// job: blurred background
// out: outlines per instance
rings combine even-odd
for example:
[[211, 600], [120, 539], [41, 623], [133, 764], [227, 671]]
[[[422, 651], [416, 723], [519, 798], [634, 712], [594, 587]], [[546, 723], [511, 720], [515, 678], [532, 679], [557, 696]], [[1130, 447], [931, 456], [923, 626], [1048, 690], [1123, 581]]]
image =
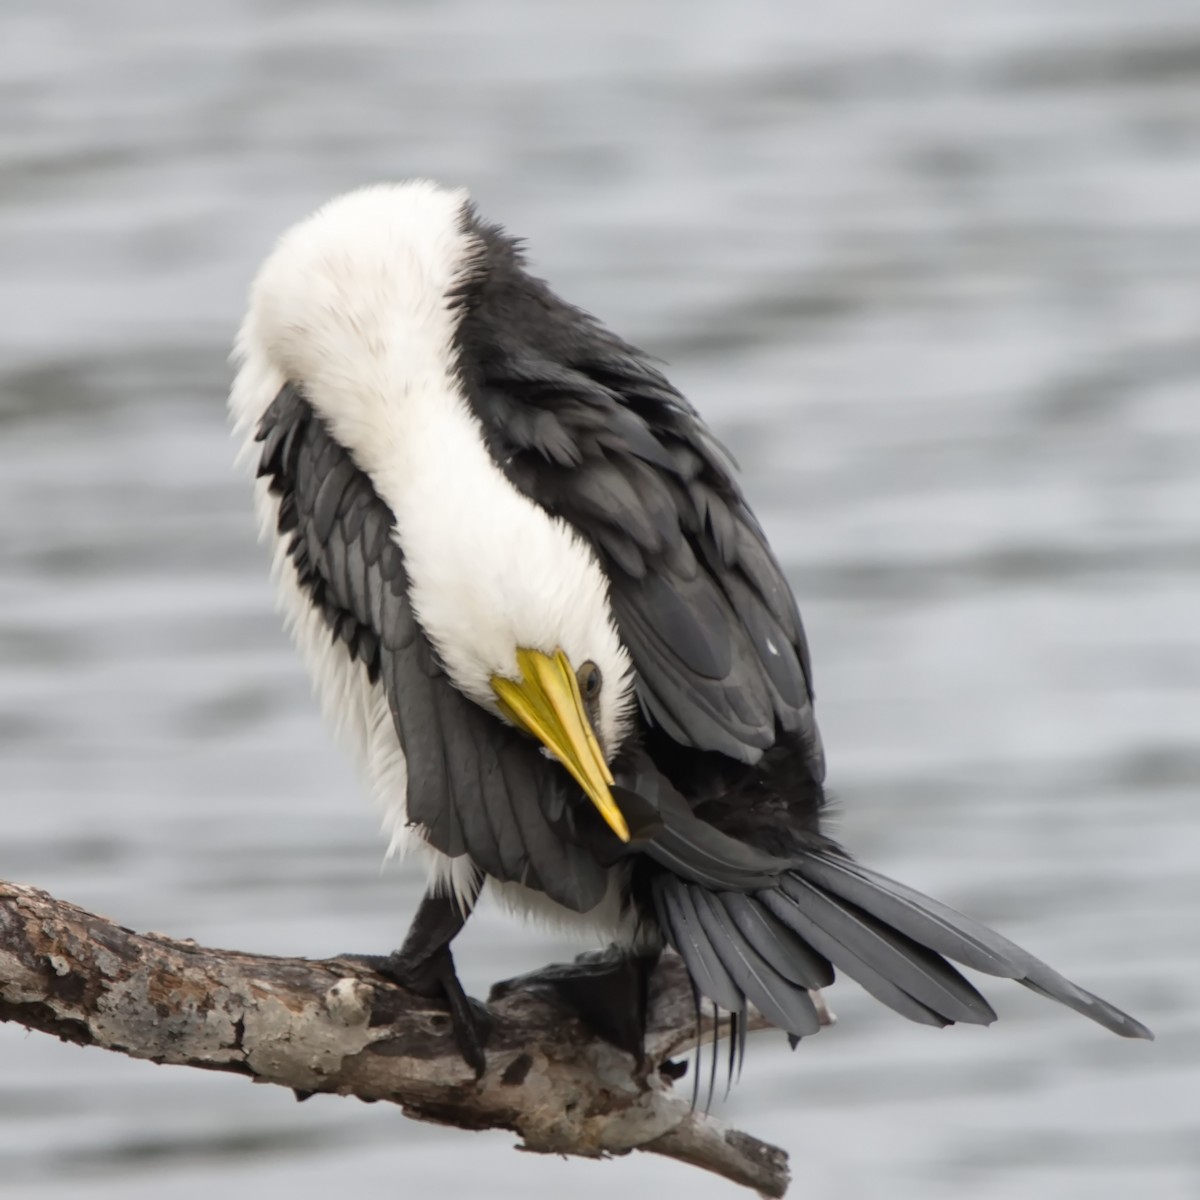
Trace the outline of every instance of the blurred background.
[[[1200, 11], [1191, 0], [886, 0], [557, 5], [548, 0], [59, 2], [4, 8], [0, 29], [0, 872], [134, 925], [242, 949], [308, 955], [389, 950], [403, 931], [422, 884], [415, 864], [382, 866], [376, 819], [349, 766], [330, 745], [278, 620], [224, 417], [228, 351], [250, 277], [279, 231], [331, 194], [368, 181], [424, 174], [470, 187], [484, 212], [530, 240], [533, 263], [559, 290], [659, 356], [742, 462], [746, 487], [798, 590], [814, 649], [822, 721], [845, 840], [874, 865], [985, 919], [1155, 1027], [1156, 1045], [1125, 1043], [1009, 984], [987, 987], [1003, 1019], [991, 1030], [913, 1028], [842, 982], [829, 997], [841, 1023], [789, 1054], [782, 1036], [762, 1035], [723, 1115], [792, 1152], [797, 1196], [874, 1197], [1195, 1198], [1200, 1189]], [[299, 1107], [285, 1091], [80, 1049], [0, 1026], [0, 1193], [32, 1200], [322, 1196], [343, 1188], [389, 1195], [587, 1197], [675, 1188], [697, 1198], [732, 1196], [725, 1183], [642, 1155], [603, 1165], [514, 1154], [511, 1138], [416, 1126], [391, 1109], [320, 1096]], [[575, 948], [485, 910], [458, 944], [461, 971], [473, 991]]]

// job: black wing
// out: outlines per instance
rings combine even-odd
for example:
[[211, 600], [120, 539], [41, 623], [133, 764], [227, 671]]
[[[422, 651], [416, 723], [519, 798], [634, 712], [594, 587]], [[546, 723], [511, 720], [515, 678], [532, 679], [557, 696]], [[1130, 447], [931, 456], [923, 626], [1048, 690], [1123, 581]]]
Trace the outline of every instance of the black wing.
[[514, 245], [495, 229], [476, 225], [485, 250], [476, 273], [462, 288], [458, 357], [467, 395], [485, 430], [493, 458], [517, 487], [547, 510], [564, 518], [594, 547], [608, 576], [615, 618], [636, 665], [640, 701], [649, 720], [682, 747], [718, 753], [741, 763], [753, 763], [781, 741], [800, 748], [814, 784], [824, 778], [822, 749], [813, 713], [811, 669], [803, 628], [791, 589], [731, 474], [730, 461], [693, 408], [641, 354], [525, 273]]
[[567, 781], [534, 744], [469, 700], [452, 685], [412, 611], [402, 551], [392, 536], [394, 515], [296, 387], [287, 384], [265, 413], [257, 436], [262, 445], [259, 474], [270, 477], [270, 489], [279, 499], [278, 533], [287, 539], [298, 582], [324, 617], [332, 638], [344, 641], [347, 652], [384, 689], [408, 768], [408, 821], [423, 828], [430, 845], [453, 857], [467, 853], [481, 869], [499, 880], [525, 883], [577, 912], [592, 908], [605, 894], [606, 872], [580, 841]]

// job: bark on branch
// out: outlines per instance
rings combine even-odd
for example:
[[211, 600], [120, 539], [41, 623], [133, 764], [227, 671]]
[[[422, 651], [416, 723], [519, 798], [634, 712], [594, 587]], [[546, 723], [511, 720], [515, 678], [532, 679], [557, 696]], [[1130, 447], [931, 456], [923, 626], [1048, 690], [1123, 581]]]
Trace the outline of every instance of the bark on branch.
[[234, 1072], [306, 1093], [325, 1092], [396, 1103], [410, 1117], [474, 1130], [500, 1128], [518, 1133], [526, 1150], [594, 1158], [643, 1150], [692, 1164], [775, 1198], [784, 1195], [789, 1178], [786, 1153], [693, 1110], [689, 1095], [676, 1094], [663, 1065], [695, 1044], [696, 1028], [691, 991], [678, 958], [666, 955], [654, 981], [645, 1065], [598, 1039], [560, 1007], [537, 973], [495, 988], [488, 1006], [493, 1023], [486, 1074], [478, 1083], [459, 1057], [446, 1013], [351, 961], [278, 958], [214, 949], [152, 933], [141, 935], [34, 888], [0, 881], [0, 1017], [81, 1045], [95, 1046], [162, 1063]]

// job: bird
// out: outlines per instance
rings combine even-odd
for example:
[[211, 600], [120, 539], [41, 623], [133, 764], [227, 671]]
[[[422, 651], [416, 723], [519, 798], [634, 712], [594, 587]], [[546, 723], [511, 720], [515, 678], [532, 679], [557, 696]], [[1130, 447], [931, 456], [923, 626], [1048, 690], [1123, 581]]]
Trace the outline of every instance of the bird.
[[992, 1023], [996, 1012], [958, 967], [1019, 982], [1124, 1037], [1152, 1038], [1148, 1028], [981, 923], [861, 863], [832, 836], [809, 647], [794, 593], [740, 487], [732, 457], [649, 356], [561, 298], [528, 268], [524, 244], [481, 216], [466, 191], [423, 180], [370, 185], [335, 198], [285, 232], [257, 273], [235, 347], [230, 410], [244, 458], [256, 469], [255, 510], [272, 558], [280, 608], [336, 736], [349, 748], [382, 812], [390, 852], [418, 851], [427, 861], [428, 886], [400, 948], [370, 961], [386, 977], [448, 1007], [462, 1057], [479, 1075], [486, 1069], [487, 1012], [463, 992], [450, 946], [485, 890], [512, 912], [551, 919], [610, 948], [563, 971], [562, 994], [608, 1040], [637, 1053], [645, 1031], [647, 979], [668, 947], [681, 956], [698, 1002], [728, 1015], [742, 1042], [752, 1008], [796, 1042], [821, 1027], [813, 995], [843, 973], [899, 1015], [930, 1026]]

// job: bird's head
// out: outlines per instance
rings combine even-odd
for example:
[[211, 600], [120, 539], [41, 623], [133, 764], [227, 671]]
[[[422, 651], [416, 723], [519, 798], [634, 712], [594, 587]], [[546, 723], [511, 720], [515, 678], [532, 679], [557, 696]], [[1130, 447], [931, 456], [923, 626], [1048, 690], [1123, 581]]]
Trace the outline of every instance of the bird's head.
[[[408, 600], [454, 686], [477, 704], [532, 736], [569, 772], [617, 836], [627, 842], [631, 831], [612, 797], [612, 766], [628, 737], [635, 705], [632, 663], [616, 629], [606, 577], [592, 547], [576, 529], [516, 487], [495, 444], [505, 419], [478, 381], [487, 362], [522, 357], [525, 346], [564, 344], [563, 325], [583, 316], [564, 308], [552, 319], [508, 238], [479, 224], [465, 193], [417, 182], [373, 187], [339, 198], [286, 233], [254, 284], [249, 314], [238, 343], [243, 365], [232, 403], [249, 427], [285, 382], [297, 387], [394, 516], [393, 538], [403, 555]], [[519, 386], [507, 399], [518, 413], [525, 411]], [[557, 351], [547, 349], [552, 374]], [[469, 282], [476, 300], [464, 299]]]

